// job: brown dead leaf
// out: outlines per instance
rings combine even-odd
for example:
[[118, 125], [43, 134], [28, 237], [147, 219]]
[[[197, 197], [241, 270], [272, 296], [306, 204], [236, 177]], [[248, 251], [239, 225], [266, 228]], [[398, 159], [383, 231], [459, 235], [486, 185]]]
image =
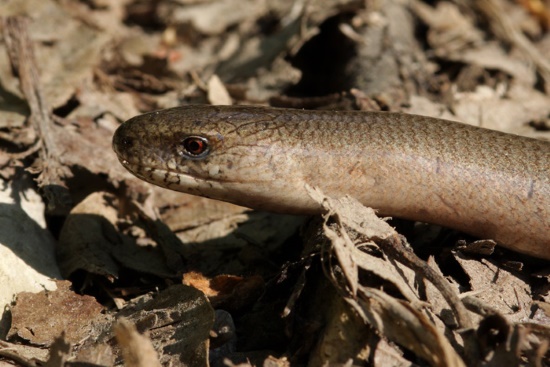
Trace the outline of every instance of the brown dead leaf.
[[0, 305], [5, 306], [10, 304], [18, 292], [38, 292], [44, 290], [56, 290], [55, 279], [62, 279], [61, 273], [55, 259], [56, 240], [46, 228], [46, 221], [44, 215], [45, 204], [34, 188], [30, 177], [24, 175], [7, 182], [0, 179], [0, 238]]
[[496, 242], [492, 240], [479, 240], [468, 243], [465, 241], [458, 241], [456, 249], [464, 253], [481, 255], [484, 256], [489, 256], [493, 254], [496, 246], [498, 246]]
[[[51, 127], [56, 156], [70, 172], [59, 180], [70, 190], [72, 203], [89, 204], [81, 214], [90, 221], [66, 220], [72, 228], [71, 242], [80, 244], [82, 258], [88, 255], [86, 243], [95, 245], [90, 267], [107, 265], [105, 274], [132, 274], [135, 282], [150, 281], [150, 273], [164, 277], [177, 273], [185, 259], [188, 269], [204, 273], [202, 289], [219, 296], [214, 305], [238, 310], [238, 318], [228, 312], [215, 333], [227, 326], [235, 338], [211, 338], [220, 345], [217, 364], [227, 357], [235, 363], [248, 360], [254, 365], [287, 365], [297, 360], [310, 364], [355, 363], [411, 364], [420, 355], [433, 364], [455, 362], [440, 339], [444, 333], [463, 357], [463, 340], [452, 327], [453, 319], [444, 297], [414, 271], [380, 252], [374, 244], [378, 239], [361, 240], [353, 228], [371, 235], [396, 235], [370, 214], [346, 209], [338, 212], [340, 227], [326, 226], [335, 246], [328, 259], [342, 265], [328, 268], [341, 288], [311, 298], [311, 283], [324, 281], [313, 250], [306, 259], [297, 260], [301, 242], [296, 233], [302, 219], [245, 212], [240, 208], [152, 188], [124, 172], [110, 148], [111, 136], [119, 122], [142, 111], [208, 101], [207, 89], [228, 91], [210, 101], [256, 104], [278, 101], [280, 106], [337, 109], [367, 106], [371, 109], [410, 111], [548, 138], [549, 99], [541, 90], [541, 74], [525, 56], [530, 44], [541, 55], [550, 56], [549, 39], [514, 1], [499, 1], [507, 18], [515, 22], [513, 31], [528, 40], [527, 48], [494, 29], [501, 17], [491, 17], [476, 9], [493, 1], [439, 1], [430, 9], [424, 2], [331, 0], [297, 1], [178, 0], [174, 1], [97, 0], [80, 2], [45, 0], [7, 0], [0, 5], [1, 15], [15, 11], [28, 15], [42, 87], [35, 90], [46, 96], [44, 107], [55, 114]], [[150, 295], [127, 300], [136, 288], [124, 288], [126, 305], [121, 315], [140, 309], [140, 319], [131, 319], [142, 330], [149, 329], [152, 342], [163, 364], [205, 365], [212, 312], [206, 298], [195, 289], [159, 293], [156, 304]], [[0, 169], [10, 179], [21, 168], [41, 168], [38, 162], [29, 167], [39, 146], [32, 145], [40, 135], [26, 125], [29, 109], [5, 54], [4, 42], [0, 42], [0, 144], [10, 147], [6, 154], [0, 153]], [[543, 365], [545, 329], [511, 322], [508, 342], [493, 347], [493, 366], [521, 362]], [[103, 322], [81, 345], [74, 345], [78, 361], [108, 366], [121, 360], [116, 347], [111, 348], [110, 321]], [[517, 291], [541, 301], [528, 320], [545, 326], [549, 284], [541, 277], [530, 279], [533, 291], [511, 281]], [[490, 284], [490, 271], [476, 287], [495, 287], [488, 294], [509, 286], [499, 279], [517, 271], [500, 274], [501, 265], [485, 261], [479, 265], [492, 271], [496, 284]], [[340, 298], [349, 289], [358, 294], [356, 311], [370, 316], [382, 329], [373, 331]], [[469, 288], [462, 271], [454, 264], [437, 277], [457, 289]], [[507, 295], [510, 314], [518, 304], [524, 317], [529, 306], [523, 296]], [[55, 231], [56, 224], [65, 220], [71, 205], [49, 218], [47, 230]], [[294, 300], [287, 302], [288, 282], [294, 281], [293, 271], [301, 274]], [[215, 80], [218, 75], [225, 88], [206, 88], [202, 81]], [[182, 245], [157, 218], [156, 212], [184, 240]], [[322, 316], [304, 325], [304, 308]], [[434, 249], [429, 268], [437, 269], [442, 257]], [[364, 297], [372, 289], [383, 289], [389, 296]], [[283, 325], [279, 316], [285, 304], [292, 305]], [[389, 332], [400, 344], [377, 337]], [[490, 339], [494, 324], [479, 335]], [[471, 307], [475, 291], [463, 300]], [[486, 299], [479, 309], [492, 310]], [[528, 275], [529, 264], [516, 272]], [[147, 287], [165, 287], [163, 280]], [[116, 192], [116, 201], [104, 192]], [[345, 98], [352, 87], [354, 98]], [[476, 277], [476, 266], [467, 271]], [[415, 353], [403, 352], [403, 344]], [[282, 353], [270, 357], [270, 349]], [[431, 311], [422, 296], [428, 296]], [[248, 274], [243, 278], [230, 274]]]
[[415, 285], [417, 278], [417, 274], [409, 268], [399, 263], [390, 261], [372, 255], [363, 251], [359, 247], [355, 247], [353, 255], [359, 267], [364, 270], [371, 272], [382, 279], [389, 282], [399, 290], [402, 295], [416, 307], [422, 307], [423, 303], [421, 300]]
[[161, 367], [158, 357], [150, 341], [146, 336], [140, 335], [137, 331], [136, 327], [124, 318], [120, 318], [114, 328], [114, 332], [119, 346], [120, 346], [125, 363], [126, 366], [139, 367]]
[[469, 276], [472, 295], [487, 305], [491, 305], [491, 309], [495, 310], [506, 317], [509, 322], [518, 322], [530, 319], [532, 299], [530, 287], [526, 280], [519, 277], [485, 259], [472, 259], [460, 253], [454, 253], [455, 258], [468, 276]]
[[390, 340], [394, 340], [428, 361], [433, 366], [465, 366], [464, 362], [451, 345], [443, 333], [439, 332], [425, 315], [412, 308], [402, 301], [397, 300], [378, 290], [360, 287], [361, 296], [357, 302], [351, 302], [355, 309], [361, 312], [362, 316], [377, 329], [382, 331]]
[[500, 41], [504, 42], [517, 49], [520, 54], [534, 67], [544, 83], [543, 88], [550, 93], [550, 61], [541, 54], [525, 33], [523, 33], [521, 28], [512, 18], [505, 2], [497, 0], [488, 0], [481, 2], [467, 0], [467, 2], [487, 20], [491, 30]]
[[[49, 345], [64, 331], [64, 343], [73, 343], [69, 355], [63, 354], [62, 358], [67, 358], [78, 363], [92, 363], [109, 366], [115, 365], [114, 360], [120, 360], [121, 351], [117, 346], [112, 344], [114, 317], [101, 315], [103, 308], [90, 296], [79, 296], [68, 290], [70, 282], [61, 282], [58, 286], [60, 290], [55, 292], [43, 292], [37, 295], [21, 294], [16, 305], [13, 309], [13, 325], [10, 331], [10, 339], [16, 336], [29, 340], [32, 344]], [[116, 316], [125, 318], [135, 325], [140, 333], [148, 332], [150, 341], [144, 343], [153, 346], [156, 352], [149, 350], [148, 355], [157, 354], [162, 365], [183, 363], [188, 366], [202, 366], [206, 365], [209, 334], [213, 325], [214, 313], [208, 301], [201, 292], [193, 288], [177, 284], [152, 296], [147, 296], [121, 310]], [[138, 354], [144, 350], [128, 345], [139, 339], [143, 343], [143, 338], [132, 333], [127, 343], [119, 342], [126, 351]], [[25, 356], [31, 355], [29, 351], [23, 351], [18, 354]], [[4, 346], [0, 341], [0, 354]]]
[[541, 25], [547, 29], [550, 29], [550, 10], [548, 6], [544, 6], [544, 2], [538, 0], [532, 1], [534, 0], [519, 0], [518, 3], [520, 4], [532, 14], [536, 16], [537, 20], [541, 23]]
[[19, 294], [15, 305], [12, 309], [12, 325], [7, 338], [19, 337], [35, 345], [50, 346], [63, 331], [65, 334], [65, 341], [72, 343], [77, 343], [88, 337], [91, 331], [93, 321], [100, 317], [103, 307], [93, 297], [78, 295], [70, 290], [71, 283], [67, 281], [57, 281], [58, 291], [44, 291], [36, 294], [24, 292]]
[[78, 270], [84, 270], [90, 273], [104, 276], [112, 281], [117, 278], [121, 269], [130, 269], [140, 272], [165, 277], [173, 276], [180, 271], [182, 266], [181, 255], [182, 251], [181, 244], [173, 234], [162, 224], [150, 218], [144, 218], [145, 223], [140, 224], [145, 228], [137, 227], [128, 228], [129, 234], [137, 235], [138, 239], [119, 233], [118, 203], [113, 195], [103, 192], [95, 192], [86, 198], [73, 209], [64, 224], [60, 236], [58, 250], [58, 261], [64, 273], [68, 276]]
[[[357, 300], [354, 293], [346, 292], [349, 296], [346, 300], [359, 314], [363, 319], [385, 336], [411, 350], [418, 355], [428, 360], [432, 365], [443, 366], [463, 366], [464, 363], [445, 337], [445, 331], [441, 326], [437, 328], [429, 319], [434, 317], [428, 310], [420, 311], [421, 302], [407, 303], [394, 298], [376, 289], [363, 286], [357, 282], [357, 276], [349, 276], [357, 272], [357, 261], [355, 257], [355, 252], [349, 249], [357, 248], [349, 240], [349, 245], [345, 246], [340, 252], [347, 253], [346, 257], [338, 256], [340, 265], [341, 271], [346, 277], [348, 285], [355, 280], [355, 287], [350, 288], [359, 290]], [[327, 211], [326, 218], [335, 217], [339, 225], [344, 225], [354, 230], [361, 235], [360, 239], [376, 242], [389, 238], [396, 237], [397, 233], [384, 221], [376, 217], [373, 210], [362, 206], [352, 198], [347, 197], [337, 200], [325, 196], [317, 189], [308, 187], [308, 191], [312, 198], [321, 204]], [[392, 274], [394, 267], [389, 260], [387, 266], [388, 270], [374, 273], [384, 274], [384, 279], [396, 280], [394, 285], [413, 300], [418, 301], [420, 297], [407, 281], [396, 274]], [[343, 236], [343, 240], [334, 240], [342, 236], [332, 230], [327, 237], [331, 241], [333, 246], [339, 246], [348, 236]], [[334, 271], [331, 275], [334, 284], [338, 283], [338, 272]], [[364, 268], [367, 272], [371, 270], [368, 261], [364, 261]], [[432, 271], [433, 276], [442, 276]], [[458, 308], [453, 303], [453, 312]], [[463, 315], [467, 317], [466, 313], [461, 310]], [[361, 251], [357, 250], [358, 258]], [[413, 281], [414, 275], [408, 280]], [[446, 297], [447, 303], [451, 299]]]
[[[196, 227], [180, 231], [177, 234], [184, 244], [189, 267], [204, 274], [237, 274], [250, 273], [269, 274], [277, 270], [271, 258], [272, 253], [288, 242], [289, 238], [294, 235], [306, 218], [292, 215], [278, 215], [261, 212], [248, 212], [240, 214], [232, 214], [236, 211], [238, 213], [240, 209], [229, 208], [229, 213], [220, 212], [213, 215], [210, 211], [220, 206], [215, 204], [201, 213], [207, 217], [219, 217], [211, 222], [202, 224]], [[203, 222], [201, 218], [196, 218], [199, 222]], [[178, 209], [184, 211], [185, 206]]]
[[489, 44], [482, 47], [483, 48], [465, 50], [453, 57], [448, 58], [468, 63], [469, 64], [480, 66], [486, 69], [491, 69], [500, 70], [516, 78], [517, 82], [527, 85], [531, 85], [536, 82], [536, 76], [534, 72], [524, 61], [504, 53], [502, 49], [495, 44]]
[[[96, 124], [89, 119], [85, 119], [79, 121], [77, 130], [74, 126], [62, 126], [53, 125], [52, 128], [54, 136], [52, 137], [55, 141], [57, 146], [62, 147], [62, 152], [61, 161], [64, 165], [75, 169], [80, 168], [97, 175], [98, 174], [106, 174], [112, 181], [118, 183], [123, 181], [138, 193], [142, 195], [148, 192], [148, 187], [140, 180], [138, 180], [121, 167], [115, 154], [111, 148], [112, 135], [116, 126]], [[89, 179], [84, 175], [78, 175], [74, 180], [89, 180], [81, 185], [90, 185]], [[104, 182], [99, 181], [96, 185], [101, 186], [105, 186]]]
[[232, 105], [232, 100], [226, 88], [218, 76], [214, 74], [208, 81], [207, 85], [208, 93], [208, 100], [210, 104], [215, 105]]
[[354, 257], [354, 253], [353, 249], [355, 248], [354, 244], [345, 230], [341, 227], [337, 227], [336, 231], [332, 229], [325, 223], [324, 228], [324, 232], [327, 237], [332, 243], [332, 247], [338, 262], [347, 280], [347, 284], [350, 288], [350, 292], [353, 297], [355, 297], [357, 293], [358, 281], [358, 266]]
[[149, 330], [152, 343], [159, 356], [160, 362], [164, 365], [171, 363], [183, 363], [188, 366], [205, 366], [207, 359], [207, 355], [210, 332], [214, 321], [214, 312], [203, 293], [196, 289], [182, 285], [172, 286], [161, 292], [152, 300], [139, 306], [137, 312], [130, 310], [124, 310], [120, 314], [136, 325], [139, 332]]
[[543, 361], [547, 355], [550, 337], [550, 328], [534, 324], [523, 323], [513, 324], [508, 323], [502, 315], [495, 314], [487, 316], [480, 324], [477, 334], [480, 341], [480, 352], [482, 357], [488, 364], [496, 366], [514, 367], [524, 363], [531, 366], [540, 366], [544, 365]]
[[[152, 195], [151, 200], [154, 206], [158, 208], [163, 222], [170, 227], [170, 229], [176, 233], [206, 225], [224, 220], [226, 228], [233, 228], [240, 223], [246, 220], [249, 217], [243, 212], [249, 212], [250, 209], [219, 201], [186, 194], [158, 187], [152, 187]], [[204, 231], [213, 235], [210, 237], [220, 237], [227, 233], [223, 230], [217, 231]], [[196, 241], [200, 242], [201, 238], [194, 238], [191, 233], [187, 238], [190, 241]]]
[[457, 5], [450, 2], [439, 2], [434, 8], [424, 2], [415, 0], [411, 2], [413, 11], [429, 26], [428, 37], [427, 39], [435, 54], [442, 57], [459, 54], [464, 51], [483, 42], [483, 35], [478, 28], [474, 26], [473, 20], [465, 16], [459, 9]]
[[210, 279], [199, 273], [193, 272], [184, 274], [183, 284], [194, 287], [201, 291], [208, 297], [215, 308], [222, 308], [226, 310], [234, 312], [252, 304], [262, 293], [265, 287], [264, 280], [259, 276], [253, 276], [246, 278], [229, 275], [220, 275]]
[[[76, 87], [92, 75], [93, 67], [97, 65], [100, 59], [100, 53], [109, 39], [107, 35], [71, 17], [63, 7], [55, 1], [47, 0], [30, 0], [22, 1], [12, 0], [0, 4], [0, 14], [6, 16], [23, 14], [40, 21], [30, 22], [30, 31], [32, 38], [43, 41], [36, 50], [36, 56], [40, 60], [41, 82], [44, 88], [43, 92], [48, 97], [48, 101], [52, 106], [57, 107], [64, 105], [76, 92]], [[16, 76], [5, 74], [2, 79], [11, 85], [15, 85]], [[16, 86], [11, 92], [21, 95]]]
[[112, 256], [114, 246], [121, 245], [122, 241], [115, 227], [117, 220], [117, 212], [113, 204], [114, 197], [104, 193], [93, 193], [73, 209], [64, 224], [60, 234], [59, 243], [57, 252], [59, 264], [63, 274], [67, 277], [78, 270], [84, 270], [91, 273], [103, 275], [112, 281], [118, 277], [119, 271], [119, 265]]
[[[451, 304], [456, 312], [456, 307], [460, 307], [461, 318], [466, 318], [465, 311], [458, 301], [457, 296], [453, 294], [447, 283], [441, 275], [432, 270], [416, 258], [416, 264], [406, 263], [405, 266], [394, 264], [394, 260], [384, 262], [366, 254], [355, 246], [353, 246], [354, 250], [352, 254], [353, 260], [340, 263], [341, 268], [350, 263], [360, 263], [365, 271], [371, 271], [383, 279], [388, 280], [408, 298], [415, 307], [421, 307], [420, 297], [414, 286], [418, 272], [422, 272], [421, 276], [426, 277], [432, 282], [438, 282], [437, 287]], [[365, 207], [357, 201], [349, 196], [339, 199], [327, 198], [316, 188], [308, 187], [309, 195], [327, 210], [326, 218], [336, 215], [342, 226], [348, 227], [357, 233], [356, 240], [376, 242], [381, 243], [389, 239], [398, 238], [397, 232], [385, 221], [377, 217], [373, 209]], [[342, 269], [345, 274], [352, 273], [353, 271]], [[412, 269], [403, 270], [411, 265], [415, 265]], [[340, 241], [333, 241], [333, 245], [339, 245]], [[397, 254], [393, 253], [385, 256], [394, 256]], [[398, 262], [402, 262], [403, 258], [398, 258]], [[421, 267], [421, 270], [416, 267]]]
[[310, 363], [313, 365], [343, 365], [347, 364], [360, 365], [368, 362], [368, 358], [371, 351], [380, 339], [370, 328], [365, 327], [361, 318], [337, 293], [333, 291], [327, 298], [329, 303], [327, 312], [328, 316], [326, 324], [317, 344], [311, 353]]
[[[41, 347], [26, 345], [21, 344], [17, 342], [12, 343], [2, 340], [0, 343], [0, 356], [5, 360], [22, 362], [22, 364], [27, 363], [30, 365], [31, 361], [45, 361], [48, 359], [49, 351]], [[0, 364], [0, 366], [5, 367], [10, 367], [14, 364], [9, 364], [5, 361], [4, 364]]]
[[250, 22], [260, 17], [262, 13], [266, 11], [266, 7], [264, 3], [253, 0], [223, 0], [212, 2], [199, 2], [185, 6], [175, 3], [163, 3], [159, 10], [159, 14], [164, 18], [168, 18], [170, 23], [177, 24], [184, 23], [191, 23], [199, 32], [210, 35], [216, 35], [225, 31], [228, 27], [239, 24]]
[[115, 356], [113, 350], [109, 344], [105, 343], [98, 343], [94, 345], [88, 345], [84, 348], [79, 348], [74, 357], [73, 360], [80, 362], [86, 363], [99, 366], [111, 366], [115, 365]]
[[455, 113], [462, 121], [474, 125], [534, 137], [544, 137], [544, 133], [535, 134], [528, 125], [529, 122], [541, 120], [550, 113], [550, 97], [539, 92], [528, 88], [517, 83], [513, 83], [510, 87], [506, 94], [507, 100], [503, 99], [504, 96], [499, 91], [486, 87], [478, 87], [475, 92], [458, 94], [455, 106]]
[[416, 366], [409, 361], [404, 357], [402, 352], [397, 349], [393, 344], [389, 342], [382, 338], [377, 345], [374, 353], [373, 364], [375, 367], [392, 366], [408, 367], [409, 366]]
[[533, 68], [533, 63], [539, 64], [540, 72], [545, 78], [550, 64], [531, 60], [544, 60], [537, 50], [512, 26], [507, 14], [499, 6], [505, 6], [503, 1], [491, 1], [474, 7], [473, 12], [481, 9], [489, 19], [489, 24], [494, 24], [493, 30], [499, 27], [501, 36], [517, 46], [521, 51], [513, 53], [503, 49], [501, 43], [485, 41], [482, 32], [474, 26], [474, 20], [470, 14], [460, 11], [457, 5], [442, 1], [434, 8], [419, 1], [414, 1], [412, 8], [430, 28], [428, 35], [428, 40], [438, 56], [445, 59], [466, 64], [468, 68], [475, 67], [489, 79], [488, 71], [498, 70], [512, 77], [511, 81], [503, 83], [502, 78], [495, 78], [493, 87], [490, 81], [480, 85], [475, 75], [470, 82], [462, 80], [462, 84], [475, 86], [475, 90], [471, 92], [460, 90], [452, 96], [455, 100], [453, 109], [459, 120], [475, 125], [539, 138], [543, 135], [532, 135], [532, 130], [527, 127], [528, 123], [542, 119], [549, 114], [550, 98], [531, 87], [538, 81], [537, 69]]

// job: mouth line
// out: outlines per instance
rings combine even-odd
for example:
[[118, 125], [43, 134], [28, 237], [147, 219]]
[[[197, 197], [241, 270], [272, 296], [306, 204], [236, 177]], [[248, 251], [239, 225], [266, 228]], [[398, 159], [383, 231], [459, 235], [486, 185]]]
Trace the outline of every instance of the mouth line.
[[[190, 179], [198, 183], [202, 182], [206, 183], [210, 181], [185, 173], [168, 169], [149, 166], [132, 163], [127, 160], [121, 160], [121, 164], [130, 172], [139, 178], [144, 180], [150, 182], [158, 184], [176, 184], [176, 182], [170, 182], [168, 179], [169, 176], [174, 177]], [[162, 180], [154, 179], [162, 177], [165, 178]]]
[[[153, 167], [131, 163], [127, 160], [121, 159], [121, 163], [126, 169], [139, 178], [151, 183], [169, 186], [181, 184], [182, 180], [188, 183], [192, 181], [196, 184], [203, 184], [210, 185], [214, 183], [219, 184], [260, 184], [265, 183], [265, 180], [254, 180], [250, 179], [245, 181], [233, 179], [217, 179], [198, 177], [191, 174], [162, 168]], [[168, 179], [170, 177], [178, 177], [178, 182], [173, 182]], [[161, 181], [154, 178], [158, 178], [162, 177]]]

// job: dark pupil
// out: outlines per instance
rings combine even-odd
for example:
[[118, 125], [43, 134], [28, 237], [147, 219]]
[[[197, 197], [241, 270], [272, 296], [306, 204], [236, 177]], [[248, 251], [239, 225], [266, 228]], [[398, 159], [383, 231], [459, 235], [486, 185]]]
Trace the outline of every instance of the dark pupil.
[[197, 138], [189, 138], [184, 141], [184, 147], [186, 151], [190, 154], [194, 155], [198, 155], [205, 151], [206, 147], [206, 143], [203, 141]]
[[190, 141], [188, 145], [190, 146], [188, 147], [191, 152], [196, 154], [197, 153], [201, 151], [202, 143], [198, 141]]

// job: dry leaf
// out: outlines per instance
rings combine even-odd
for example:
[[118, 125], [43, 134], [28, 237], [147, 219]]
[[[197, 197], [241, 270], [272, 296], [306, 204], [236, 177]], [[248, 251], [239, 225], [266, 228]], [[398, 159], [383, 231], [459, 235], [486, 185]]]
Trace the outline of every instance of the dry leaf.
[[100, 318], [103, 307], [93, 297], [78, 295], [70, 290], [71, 283], [67, 281], [57, 281], [57, 291], [45, 291], [35, 294], [23, 292], [18, 295], [15, 305], [12, 309], [12, 324], [7, 338], [19, 337], [35, 345], [50, 346], [63, 331], [65, 334], [64, 339], [71, 343], [77, 343], [88, 337], [93, 327], [91, 322]]
[[137, 331], [136, 327], [124, 318], [120, 318], [114, 328], [114, 332], [118, 343], [121, 349], [126, 366], [139, 367], [159, 367], [161, 366], [156, 353], [150, 341], [146, 336], [140, 335]]

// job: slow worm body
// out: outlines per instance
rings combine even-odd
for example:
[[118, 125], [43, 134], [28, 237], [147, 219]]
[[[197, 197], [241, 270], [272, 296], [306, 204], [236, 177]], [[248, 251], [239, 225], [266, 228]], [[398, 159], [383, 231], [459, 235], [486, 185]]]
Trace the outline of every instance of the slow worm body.
[[306, 194], [305, 185], [317, 186], [329, 196], [338, 197], [348, 194], [385, 215], [438, 224], [460, 230], [481, 238], [494, 239], [504, 247], [545, 259], [550, 259], [550, 142], [527, 138], [449, 121], [421, 116], [379, 112], [310, 111], [240, 106], [185, 106], [137, 116], [121, 125], [114, 135], [113, 147], [123, 165], [137, 177], [162, 187], [269, 211], [301, 214], [318, 213], [322, 209]]

